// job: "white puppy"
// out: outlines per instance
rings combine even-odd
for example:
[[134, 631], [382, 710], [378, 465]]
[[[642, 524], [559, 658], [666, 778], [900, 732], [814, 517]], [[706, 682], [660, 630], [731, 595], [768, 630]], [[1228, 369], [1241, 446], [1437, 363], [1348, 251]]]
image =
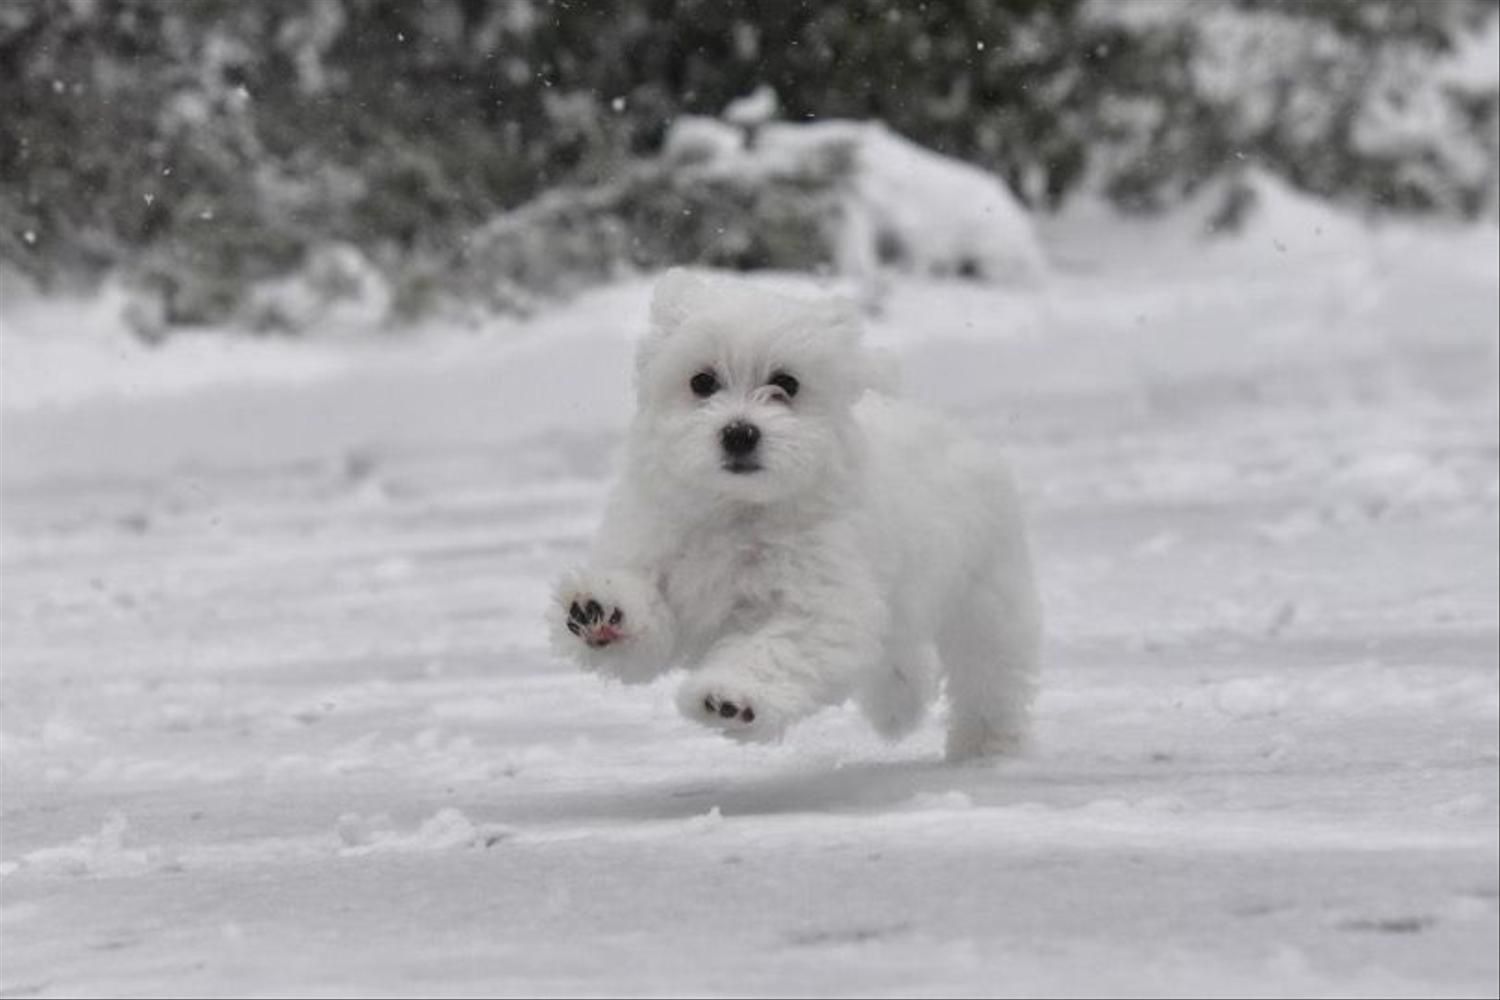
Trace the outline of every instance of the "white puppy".
[[946, 673], [949, 758], [960, 759], [1015, 750], [1025, 736], [1038, 668], [1039, 609], [1018, 502], [1009, 474], [997, 458], [938, 418], [872, 388], [872, 363], [860, 345], [858, 314], [848, 302], [794, 299], [739, 280], [672, 271], [656, 286], [649, 333], [638, 350], [637, 412], [627, 440], [624, 474], [613, 493], [588, 564], [560, 582], [551, 614], [555, 646], [585, 667], [627, 682], [645, 682], [676, 665], [691, 670], [677, 699], [685, 715], [739, 739], [776, 740], [795, 721], [853, 696], [881, 735], [899, 739], [918, 723]]

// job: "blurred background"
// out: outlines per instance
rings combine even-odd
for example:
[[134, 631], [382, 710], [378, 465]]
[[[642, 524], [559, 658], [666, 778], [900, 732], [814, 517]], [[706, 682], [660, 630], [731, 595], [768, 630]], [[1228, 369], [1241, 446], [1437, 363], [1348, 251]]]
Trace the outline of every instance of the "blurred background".
[[[1500, 226], [1497, 221], [1500, 5], [1490, 0], [924, 0], [0, 0], [0, 996], [477, 995], [1496, 996], [1500, 975]], [[847, 706], [817, 715], [774, 746], [739, 747], [676, 714], [672, 679], [625, 690], [556, 661], [541, 618], [553, 579], [586, 555], [632, 412], [632, 357], [657, 273], [678, 264], [738, 272], [776, 288], [854, 296], [909, 394], [1010, 455], [1025, 500], [1046, 612], [1045, 669], [1031, 754], [984, 768], [942, 764], [940, 709], [904, 744], [884, 745]]]
[[[1100, 199], [1121, 213], [1160, 213], [1201, 194], [1209, 230], [1234, 229], [1253, 208], [1259, 175], [1361, 214], [1494, 219], [1497, 187], [1496, 6], [1488, 0], [1005, 2], [623, 0], [617, 3], [350, 0], [162, 3], [157, 0], [12, 0], [0, 6], [0, 259], [8, 289], [84, 287], [115, 274], [133, 291], [132, 323], [143, 336], [159, 337], [182, 325], [228, 322], [254, 330], [298, 333], [326, 318], [316, 299], [362, 299], [361, 319], [393, 323], [436, 314], [526, 310], [543, 298], [671, 264], [810, 270], [835, 266], [859, 140], [833, 131], [782, 135], [775, 159], [750, 155], [761, 122], [880, 121], [900, 138], [994, 176], [1031, 214], [1048, 215], [1082, 199]], [[908, 262], [913, 251], [894, 233], [872, 235], [885, 262]]]

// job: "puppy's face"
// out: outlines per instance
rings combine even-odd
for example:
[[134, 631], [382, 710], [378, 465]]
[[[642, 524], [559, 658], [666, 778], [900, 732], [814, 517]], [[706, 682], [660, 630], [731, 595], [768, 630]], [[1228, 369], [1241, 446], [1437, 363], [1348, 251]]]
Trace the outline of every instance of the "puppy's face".
[[851, 407], [863, 388], [864, 366], [858, 343], [857, 315], [849, 304], [805, 301], [773, 293], [736, 279], [703, 279], [674, 271], [661, 278], [653, 303], [651, 333], [641, 347], [638, 362], [639, 410], [634, 431], [636, 447], [644, 452], [648, 473], [669, 480], [674, 490], [713, 499], [766, 504], [787, 501], [832, 482], [847, 472], [854, 458]]

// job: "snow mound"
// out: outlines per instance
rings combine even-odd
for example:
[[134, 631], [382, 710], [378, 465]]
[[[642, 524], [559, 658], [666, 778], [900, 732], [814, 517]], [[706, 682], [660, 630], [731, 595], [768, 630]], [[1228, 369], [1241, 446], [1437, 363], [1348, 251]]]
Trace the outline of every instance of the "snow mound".
[[1249, 211], [1240, 232], [1241, 241], [1253, 247], [1269, 248], [1279, 254], [1293, 254], [1304, 260], [1310, 255], [1343, 256], [1357, 253], [1368, 246], [1371, 238], [1371, 224], [1356, 214], [1293, 188], [1281, 180], [1261, 170], [1248, 170], [1236, 186], [1249, 201]]
[[52, 875], [90, 876], [111, 878], [139, 876], [169, 866], [159, 848], [138, 848], [128, 846], [129, 820], [123, 813], [115, 812], [109, 815], [97, 834], [86, 835], [66, 844], [34, 850], [23, 856], [21, 867], [27, 870]]
[[848, 177], [839, 193], [838, 270], [868, 280], [881, 267], [919, 274], [962, 277], [997, 284], [1031, 284], [1042, 278], [1047, 270], [1041, 246], [1026, 211], [1001, 180], [987, 172], [922, 148], [877, 122], [829, 121], [810, 123], [771, 123], [740, 128], [707, 118], [684, 117], [675, 123], [666, 140], [665, 156], [706, 173], [734, 177], [754, 183], [832, 171]]
[[343, 335], [365, 333], [387, 321], [393, 302], [393, 293], [381, 272], [358, 248], [342, 242], [315, 248], [299, 271], [251, 287], [243, 311], [248, 326], [257, 332], [308, 333]]
[[336, 829], [346, 855], [360, 855], [379, 853], [420, 853], [472, 848], [490, 848], [512, 836], [513, 831], [499, 824], [476, 824], [457, 809], [445, 808], [421, 823], [415, 831], [405, 833], [385, 828], [389, 822], [386, 817], [366, 818], [352, 812], [339, 817]]

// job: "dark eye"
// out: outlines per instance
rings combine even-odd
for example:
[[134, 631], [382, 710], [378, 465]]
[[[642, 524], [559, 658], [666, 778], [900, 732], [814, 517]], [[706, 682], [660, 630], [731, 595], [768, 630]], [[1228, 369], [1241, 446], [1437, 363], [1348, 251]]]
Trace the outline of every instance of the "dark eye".
[[701, 398], [705, 398], [714, 394], [720, 387], [718, 380], [712, 371], [704, 371], [693, 376], [690, 381], [690, 387], [694, 394]]
[[795, 397], [800, 387], [798, 380], [793, 376], [784, 372], [776, 372], [770, 379], [768, 384], [781, 390], [788, 398]]

